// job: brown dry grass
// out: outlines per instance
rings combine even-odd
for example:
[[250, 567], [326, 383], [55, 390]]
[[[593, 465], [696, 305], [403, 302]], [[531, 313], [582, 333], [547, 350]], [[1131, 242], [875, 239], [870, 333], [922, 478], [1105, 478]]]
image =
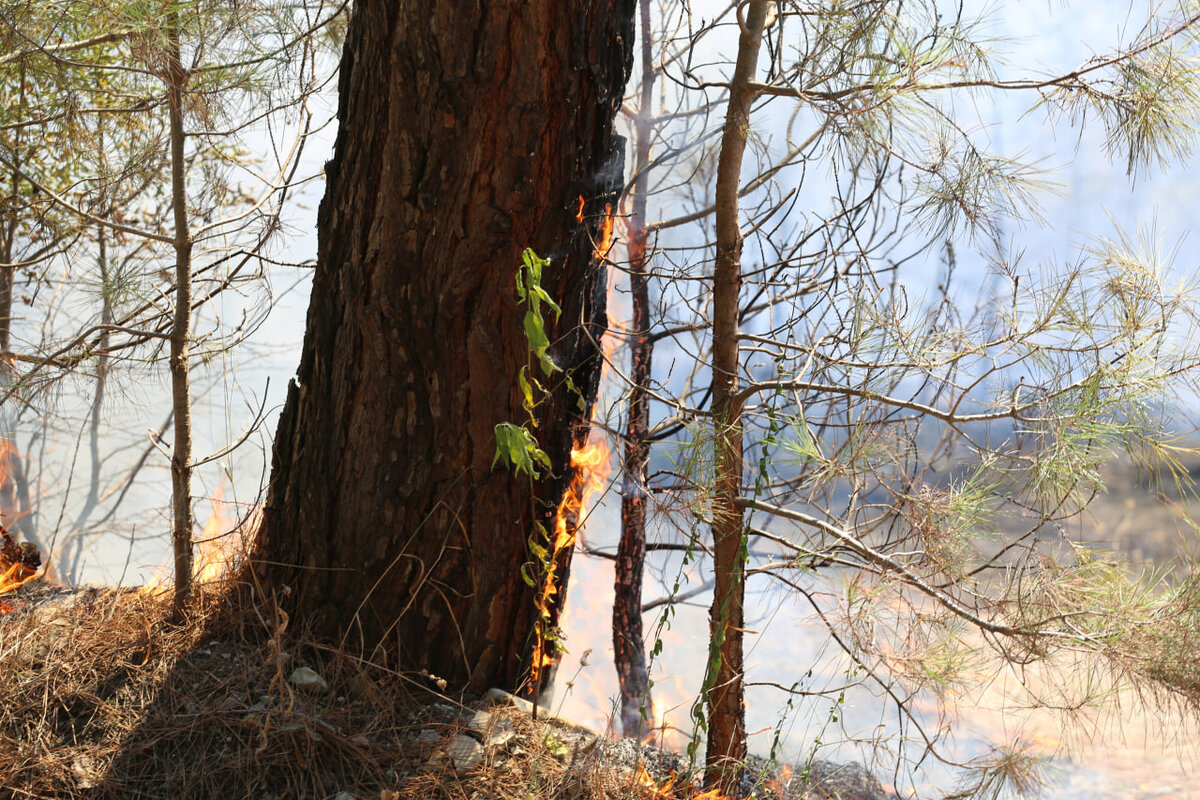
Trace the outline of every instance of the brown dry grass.
[[[627, 776], [602, 768], [595, 753], [564, 755], [552, 736], [512, 711], [520, 745], [478, 770], [458, 776], [449, 765], [429, 767], [430, 757], [461, 725], [452, 700], [424, 690], [421, 677], [401, 675], [315, 641], [268, 604], [246, 600], [249, 593], [211, 584], [201, 587], [194, 618], [185, 625], [171, 625], [169, 599], [126, 590], [84, 594], [67, 606], [30, 603], [0, 619], [0, 796], [18, 798], [223, 798], [359, 798], [455, 798], [631, 798], [639, 795]], [[313, 668], [329, 682], [329, 692], [309, 695], [293, 689], [286, 678], [298, 665]]]

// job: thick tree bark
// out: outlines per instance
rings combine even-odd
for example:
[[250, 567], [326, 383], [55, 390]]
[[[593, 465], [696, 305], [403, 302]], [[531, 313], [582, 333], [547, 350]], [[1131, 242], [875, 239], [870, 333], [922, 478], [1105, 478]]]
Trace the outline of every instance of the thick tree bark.
[[[630, 68], [633, 0], [537, 1], [480, 4], [407, 0], [362, 0], [354, 5], [340, 75], [339, 132], [318, 222], [319, 253], [300, 368], [280, 419], [256, 571], [269, 591], [322, 632], [407, 669], [425, 669], [460, 686], [518, 686], [532, 645], [535, 597], [520, 575], [536, 520], [553, 530], [552, 514], [569, 480], [569, 449], [582, 440], [599, 373], [598, 345], [604, 326], [604, 269], [592, 255], [592, 230], [620, 187], [623, 146], [611, 127]], [[543, 285], [564, 308], [551, 352], [586, 399], [583, 409], [561, 380], [538, 410], [538, 438], [554, 464], [553, 474], [536, 483], [492, 466], [495, 424], [524, 419], [516, 375], [529, 358], [515, 295], [515, 273], [525, 246], [552, 260]], [[583, 226], [576, 219], [581, 195], [586, 201]]]
[[634, 163], [635, 176], [631, 194], [631, 214], [628, 222], [631, 319], [629, 338], [631, 365], [628, 413], [625, 436], [624, 471], [621, 512], [621, 534], [616, 558], [613, 617], [614, 662], [620, 686], [622, 735], [642, 738], [644, 716], [652, 713], [642, 617], [642, 589], [646, 544], [646, 471], [649, 455], [649, 397], [653, 344], [649, 337], [650, 319], [649, 280], [646, 263], [648, 234], [646, 216], [649, 184], [652, 96], [655, 78], [650, 22], [650, 0], [640, 0], [640, 22], [641, 82], [638, 112], [635, 122]]
[[739, 7], [740, 38], [718, 163], [715, 203], [717, 237], [713, 281], [713, 347], [712, 386], [715, 446], [715, 484], [712, 504], [715, 587], [710, 616], [712, 652], [707, 680], [708, 728], [705, 787], [719, 789], [723, 795], [736, 796], [736, 785], [746, 754], [742, 636], [745, 568], [743, 515], [736, 502], [741, 493], [743, 470], [742, 406], [738, 397], [739, 351], [738, 347], [742, 248], [738, 197], [741, 170], [749, 129], [750, 110], [755, 94], [749, 84], [754, 77], [769, 2], [758, 0]]

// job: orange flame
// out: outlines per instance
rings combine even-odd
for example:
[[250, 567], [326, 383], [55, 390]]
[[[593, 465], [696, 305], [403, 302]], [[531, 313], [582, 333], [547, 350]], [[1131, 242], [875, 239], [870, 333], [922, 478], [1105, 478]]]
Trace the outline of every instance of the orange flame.
[[615, 218], [613, 214], [612, 203], [607, 203], [605, 209], [605, 216], [601, 226], [599, 242], [595, 250], [596, 257], [600, 259], [606, 258], [613, 245], [613, 238]]
[[12, 592], [24, 584], [39, 576], [38, 571], [30, 568], [20, 561], [11, 561], [6, 557], [0, 557], [0, 594]]
[[[247, 540], [253, 537], [261, 517], [261, 509], [257, 508], [252, 511], [242, 527], [242, 535], [236, 535], [238, 527], [236, 518], [227, 511], [228, 503], [223, 500], [225, 488], [223, 483], [215, 491], [210, 501], [211, 511], [200, 534], [194, 541], [195, 550], [192, 573], [194, 582], [198, 584], [212, 582], [222, 578], [240, 554], [246, 550]], [[165, 565], [140, 589], [144, 593], [158, 593], [169, 583], [169, 570]]]
[[[601, 260], [606, 258], [613, 245], [613, 238], [616, 218], [613, 212], [613, 207], [611, 203], [606, 203], [604, 217], [600, 224], [598, 235], [594, 248], [594, 257]], [[584, 223], [585, 198], [580, 194], [579, 204], [575, 218], [580, 223]]]
[[237, 537], [232, 534], [236, 520], [232, 520], [225, 512], [225, 504], [223, 500], [224, 488], [223, 483], [217, 490], [211, 500], [211, 512], [196, 543], [196, 552], [193, 567], [193, 574], [197, 583], [204, 583], [221, 577], [237, 551]]
[[655, 745], [665, 738], [668, 727], [664, 716], [662, 704], [657, 697], [653, 697], [650, 702], [651, 706], [647, 728], [641, 737], [641, 743], [645, 745]]
[[674, 800], [674, 785], [677, 777], [673, 774], [660, 784], [647, 772], [643, 766], [639, 764], [635, 779], [638, 788], [642, 790], [643, 796], [659, 800]]
[[537, 603], [543, 623], [537, 632], [530, 677], [531, 682], [536, 685], [543, 669], [555, 662], [554, 646], [547, 641], [548, 632], [545, 628], [552, 616], [552, 601], [559, 591], [557, 569], [560, 555], [575, 545], [577, 530], [587, 509], [596, 495], [605, 489], [610, 468], [610, 450], [598, 430], [593, 428], [585, 445], [571, 450], [571, 465], [574, 469], [574, 476], [558, 507], [555, 517], [552, 546]]
[[[0, 524], [0, 594], [11, 592], [33, 579], [40, 576], [41, 556], [34, 546], [27, 543], [19, 545], [8, 531]], [[0, 608], [4, 612], [12, 610], [10, 604], [4, 603]]]
[[781, 799], [786, 797], [789, 784], [790, 784], [793, 772], [790, 766], [784, 764], [779, 767], [778, 777], [774, 778], [768, 778], [764, 783], [766, 790], [775, 798]]
[[[557, 509], [550, 545], [550, 551], [544, 561], [545, 566], [537, 602], [540, 623], [536, 626], [534, 649], [530, 673], [530, 684], [538, 685], [543, 669], [555, 663], [558, 648], [550, 641], [553, 635], [550, 625], [553, 614], [553, 600], [559, 592], [558, 566], [561, 555], [575, 545], [577, 531], [595, 495], [603, 491], [606, 486], [609, 473], [611, 452], [598, 428], [590, 429], [588, 441], [581, 447], [572, 449], [570, 463], [573, 470], [572, 480]], [[610, 203], [605, 206], [605, 215], [600, 227], [598, 244], [594, 249], [594, 256], [602, 261], [612, 247], [615, 217]], [[610, 360], [617, 343], [607, 330], [602, 342], [603, 360], [599, 384], [603, 385]], [[581, 224], [584, 220], [585, 198], [580, 194], [576, 218]], [[612, 285], [608, 287], [611, 296]]]

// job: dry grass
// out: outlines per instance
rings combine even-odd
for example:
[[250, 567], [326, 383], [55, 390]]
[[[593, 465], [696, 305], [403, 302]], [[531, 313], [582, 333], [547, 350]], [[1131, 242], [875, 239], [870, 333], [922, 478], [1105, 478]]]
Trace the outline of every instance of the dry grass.
[[[202, 586], [195, 616], [187, 625], [171, 625], [168, 599], [128, 590], [86, 593], [58, 606], [30, 594], [16, 611], [0, 618], [0, 796], [19, 798], [253, 798], [424, 799], [627, 798], [644, 796], [628, 775], [600, 766], [600, 748], [563, 748], [561, 736], [512, 710], [508, 724], [515, 734], [500, 754], [461, 776], [446, 761], [430, 767], [430, 760], [462, 726], [462, 706], [421, 688], [422, 679], [389, 671], [322, 644], [290, 626], [278, 609], [243, 599], [250, 593]], [[298, 665], [313, 668], [329, 682], [329, 692], [309, 694], [293, 689], [287, 678]]]

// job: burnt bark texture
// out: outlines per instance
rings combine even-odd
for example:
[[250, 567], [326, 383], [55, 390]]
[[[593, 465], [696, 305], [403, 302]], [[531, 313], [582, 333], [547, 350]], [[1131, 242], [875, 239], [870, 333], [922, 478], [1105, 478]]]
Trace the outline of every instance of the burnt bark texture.
[[614, 662], [619, 682], [622, 735], [641, 739], [652, 709], [642, 614], [642, 593], [646, 543], [646, 472], [649, 456], [649, 398], [653, 345], [650, 336], [650, 302], [647, 263], [648, 231], [646, 221], [649, 182], [652, 103], [655, 77], [650, 29], [650, 0], [640, 0], [640, 27], [641, 83], [638, 109], [634, 124], [634, 177], [631, 195], [631, 213], [627, 224], [631, 313], [629, 341], [631, 363], [629, 398], [624, 445], [621, 532], [615, 565], [613, 621]]
[[[354, 4], [340, 72], [339, 132], [318, 219], [319, 252], [300, 367], [281, 414], [255, 572], [266, 590], [323, 634], [404, 669], [422, 669], [469, 689], [519, 687], [532, 646], [534, 595], [520, 575], [536, 520], [552, 531], [554, 510], [569, 482], [569, 448], [583, 441], [600, 371], [599, 341], [606, 323], [604, 266], [592, 253], [593, 235], [622, 181], [623, 143], [612, 127], [631, 65], [633, 0], [534, 0], [488, 3], [416, 0], [361, 0]], [[496, 423], [525, 419], [516, 374], [530, 358], [515, 292], [515, 273], [525, 246], [552, 260], [542, 283], [564, 310], [551, 332], [551, 355], [573, 380], [579, 395], [552, 377], [550, 397], [539, 406], [537, 434], [555, 469], [536, 483], [492, 465]]]

